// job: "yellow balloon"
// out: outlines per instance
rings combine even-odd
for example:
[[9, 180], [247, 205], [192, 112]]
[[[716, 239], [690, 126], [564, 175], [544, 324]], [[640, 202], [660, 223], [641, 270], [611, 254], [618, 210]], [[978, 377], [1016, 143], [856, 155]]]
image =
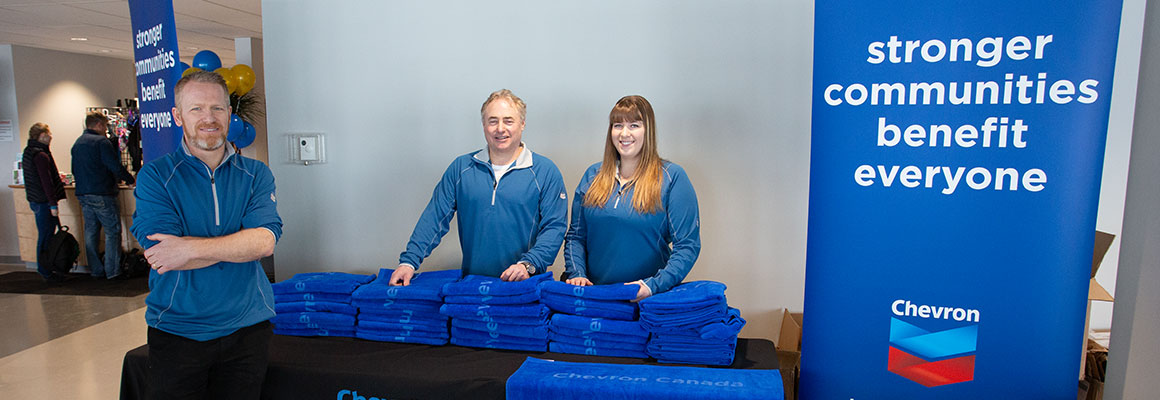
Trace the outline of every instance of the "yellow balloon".
[[190, 67], [185, 70], [182, 74], [183, 78], [195, 72], [202, 71], [198, 68], [194, 67]]
[[233, 94], [237, 89], [237, 84], [232, 71], [229, 69], [222, 67], [215, 70], [216, 73], [223, 77], [227, 84], [228, 92]]
[[237, 64], [232, 67], [231, 70], [237, 83], [237, 95], [244, 95], [254, 88], [256, 76], [253, 70], [250, 66], [243, 64]]

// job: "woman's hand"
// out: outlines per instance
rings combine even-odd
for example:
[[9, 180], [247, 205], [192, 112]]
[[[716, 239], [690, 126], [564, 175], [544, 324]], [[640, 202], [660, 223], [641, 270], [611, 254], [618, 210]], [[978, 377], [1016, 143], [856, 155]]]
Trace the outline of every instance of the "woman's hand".
[[581, 286], [591, 286], [594, 284], [586, 278], [582, 277], [576, 277], [572, 278], [566, 280], [565, 282], [572, 285]]

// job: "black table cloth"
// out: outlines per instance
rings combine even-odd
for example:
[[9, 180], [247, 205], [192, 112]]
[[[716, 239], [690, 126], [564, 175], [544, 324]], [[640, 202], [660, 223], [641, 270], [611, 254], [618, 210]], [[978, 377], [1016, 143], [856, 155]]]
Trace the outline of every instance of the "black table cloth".
[[[351, 338], [325, 337], [301, 337], [274, 335], [270, 343], [270, 361], [262, 393], [262, 399], [338, 399], [342, 400], [401, 399], [504, 399], [506, 380], [517, 370], [527, 357], [576, 362], [665, 365], [652, 360], [553, 353], [543, 353], [469, 348], [456, 346], [434, 346], [370, 341]], [[144, 345], [128, 352], [123, 360], [121, 400], [144, 399], [147, 392], [147, 368], [148, 346]], [[738, 339], [735, 360], [731, 366], [710, 368], [778, 369], [778, 361], [774, 343], [763, 339]]]

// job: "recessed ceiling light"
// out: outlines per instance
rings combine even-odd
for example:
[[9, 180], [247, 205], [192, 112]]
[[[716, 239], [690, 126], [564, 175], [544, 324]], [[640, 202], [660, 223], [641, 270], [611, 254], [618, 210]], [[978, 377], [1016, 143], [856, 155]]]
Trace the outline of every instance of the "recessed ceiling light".
[[100, 49], [99, 52], [104, 53], [111, 53], [112, 51], [113, 50], [105, 49]]
[[86, 41], [89, 39], [85, 37], [71, 37], [70, 40], [73, 41]]
[[191, 47], [193, 46], [189, 47], [186, 49], [193, 50], [199, 50], [199, 48], [197, 47]]

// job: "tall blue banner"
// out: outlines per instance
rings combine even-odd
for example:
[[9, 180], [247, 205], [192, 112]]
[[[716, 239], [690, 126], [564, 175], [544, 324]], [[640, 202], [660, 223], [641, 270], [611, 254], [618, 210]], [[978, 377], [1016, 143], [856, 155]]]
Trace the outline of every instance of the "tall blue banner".
[[1122, 1], [833, 1], [816, 2], [815, 21], [810, 190], [801, 387], [802, 399], [1075, 399], [1099, 191]]
[[141, 131], [144, 162], [148, 162], [174, 150], [179, 146], [181, 135], [170, 112], [174, 106], [173, 86], [180, 77], [180, 63], [172, 0], [129, 0], [133, 37], [135, 67], [137, 79], [139, 107], [141, 114]]

